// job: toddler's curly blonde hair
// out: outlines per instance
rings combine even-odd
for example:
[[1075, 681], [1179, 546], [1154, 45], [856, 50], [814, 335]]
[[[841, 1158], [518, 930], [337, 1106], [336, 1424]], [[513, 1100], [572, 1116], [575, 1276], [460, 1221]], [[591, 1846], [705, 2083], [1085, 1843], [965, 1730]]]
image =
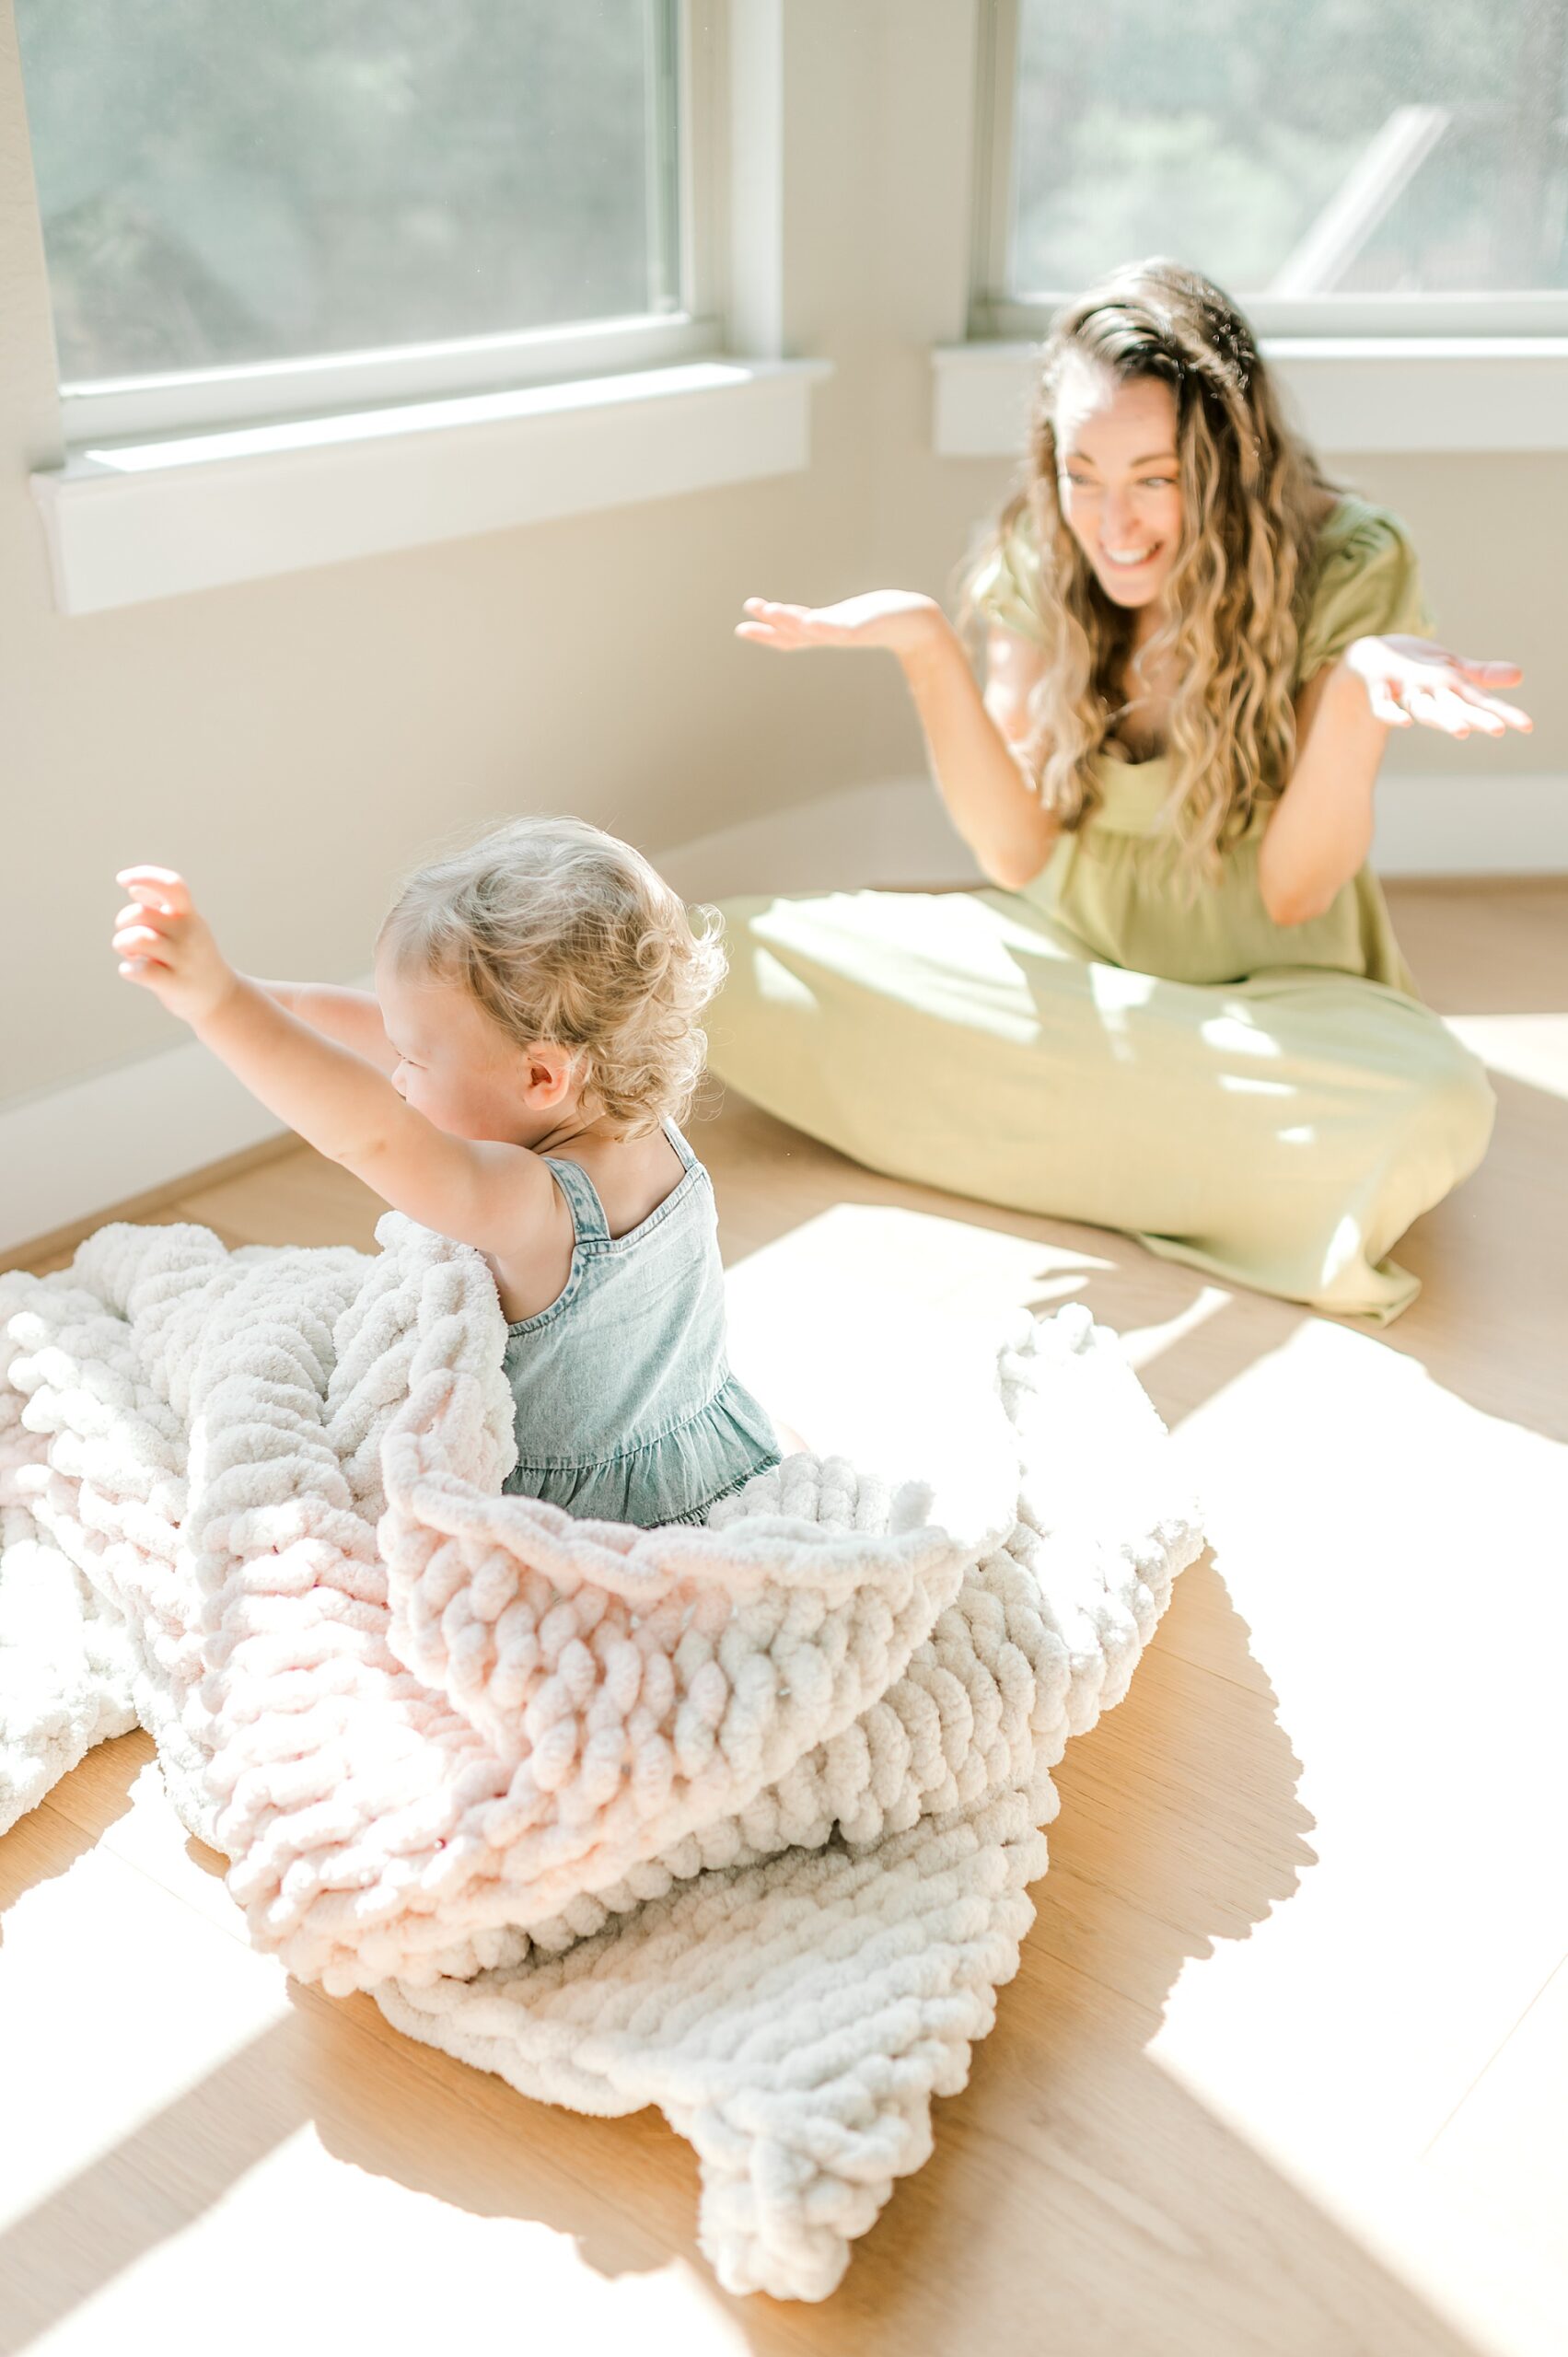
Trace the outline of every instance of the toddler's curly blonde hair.
[[399, 961], [462, 985], [507, 1038], [521, 1046], [550, 1042], [574, 1052], [585, 1105], [635, 1137], [686, 1116], [703, 1069], [707, 1043], [698, 1017], [723, 981], [726, 966], [716, 911], [699, 910], [696, 930], [679, 899], [636, 850], [580, 819], [527, 817], [488, 834], [470, 848], [423, 866], [406, 880], [379, 933]]

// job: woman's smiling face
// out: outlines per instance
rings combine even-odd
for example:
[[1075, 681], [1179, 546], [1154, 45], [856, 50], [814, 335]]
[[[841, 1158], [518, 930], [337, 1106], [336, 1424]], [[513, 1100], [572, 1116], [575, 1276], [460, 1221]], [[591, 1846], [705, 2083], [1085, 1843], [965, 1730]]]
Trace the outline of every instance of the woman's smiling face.
[[1061, 511], [1109, 598], [1124, 608], [1145, 608], [1160, 597], [1176, 559], [1182, 529], [1182, 503], [1177, 450], [1177, 406], [1171, 385], [1156, 377], [1119, 379], [1102, 366], [1074, 355], [1062, 372], [1053, 417]]

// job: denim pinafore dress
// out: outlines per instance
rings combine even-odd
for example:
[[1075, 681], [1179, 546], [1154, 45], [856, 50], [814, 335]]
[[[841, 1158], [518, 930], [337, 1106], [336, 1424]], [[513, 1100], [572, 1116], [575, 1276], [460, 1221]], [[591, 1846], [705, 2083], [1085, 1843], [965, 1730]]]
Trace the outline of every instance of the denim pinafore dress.
[[575, 1242], [566, 1284], [551, 1306], [508, 1328], [504, 1364], [515, 1401], [518, 1459], [505, 1490], [556, 1504], [574, 1515], [645, 1527], [700, 1522], [712, 1504], [779, 1460], [779, 1445], [766, 1411], [728, 1371], [725, 1295], [712, 1181], [673, 1122], [663, 1127], [684, 1168], [673, 1190], [633, 1230], [611, 1238], [598, 1192], [586, 1172], [571, 1159], [544, 1156], [572, 1214]]

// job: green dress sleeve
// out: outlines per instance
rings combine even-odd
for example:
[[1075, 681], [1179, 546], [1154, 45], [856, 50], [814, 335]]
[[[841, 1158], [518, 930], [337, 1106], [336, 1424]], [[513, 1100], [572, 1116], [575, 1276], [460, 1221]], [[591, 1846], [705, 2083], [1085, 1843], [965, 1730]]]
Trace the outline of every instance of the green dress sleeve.
[[1047, 633], [1039, 598], [1039, 558], [1032, 520], [1026, 509], [1005, 532], [999, 533], [970, 583], [970, 598], [974, 609], [990, 622], [1039, 644], [1046, 644]]
[[1424, 597], [1416, 556], [1401, 524], [1391, 513], [1348, 501], [1329, 518], [1323, 528], [1318, 573], [1298, 644], [1297, 682], [1306, 682], [1323, 666], [1334, 662], [1356, 638], [1388, 633], [1429, 636], [1435, 628]]

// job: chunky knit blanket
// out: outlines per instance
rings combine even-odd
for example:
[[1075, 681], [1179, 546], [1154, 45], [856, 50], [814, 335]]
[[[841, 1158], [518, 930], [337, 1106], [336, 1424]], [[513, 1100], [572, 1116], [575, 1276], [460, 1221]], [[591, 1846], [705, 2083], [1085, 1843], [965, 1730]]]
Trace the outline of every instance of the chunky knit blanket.
[[931, 2097], [959, 2089], [1029, 1922], [1063, 1745], [1119, 1698], [1199, 1536], [1157, 1421], [1111, 1338], [1075, 1307], [1012, 1333], [999, 1354], [994, 1414], [1011, 1426], [1019, 1478], [992, 1527], [942, 1527], [922, 1485], [892, 1490], [840, 1460], [797, 1456], [714, 1509], [707, 1526], [651, 1532], [583, 1520], [500, 1492], [515, 1452], [498, 1300], [481, 1259], [391, 1214], [377, 1230], [382, 1251], [227, 1249], [200, 1227], [106, 1227], [54, 1276], [0, 1278], [0, 1832], [103, 1737], [145, 1726], [185, 1828], [224, 1853], [254, 1942], [331, 1992], [367, 1989], [393, 2024], [547, 2100], [610, 2115], [656, 2104], [701, 2156], [703, 2243], [726, 2287], [811, 2299], [829, 2293], [894, 2184], [929, 2153]]

